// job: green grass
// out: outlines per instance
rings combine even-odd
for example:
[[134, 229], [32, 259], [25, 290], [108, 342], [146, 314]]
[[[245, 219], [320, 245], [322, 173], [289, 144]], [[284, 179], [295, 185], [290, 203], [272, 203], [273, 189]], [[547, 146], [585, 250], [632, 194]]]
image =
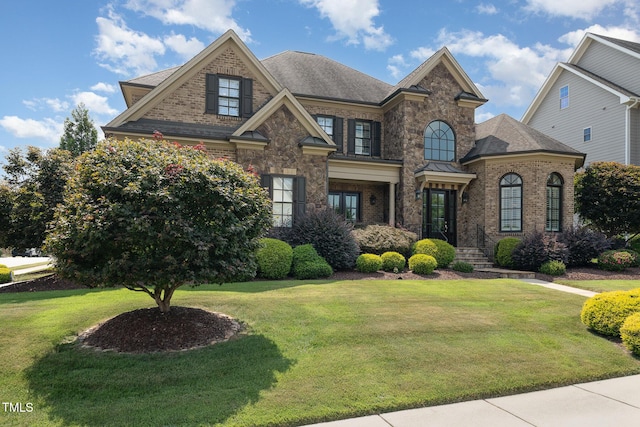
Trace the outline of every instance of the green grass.
[[589, 290], [596, 292], [602, 292], [618, 290], [628, 290], [640, 288], [640, 280], [572, 280], [554, 279], [555, 283], [561, 284], [582, 289]]
[[19, 414], [0, 411], [0, 425], [59, 426], [109, 426], [206, 425], [239, 426], [297, 425], [407, 408], [502, 395], [610, 377], [640, 373], [640, 361], [629, 355], [621, 346], [588, 332], [578, 317], [585, 298], [509, 280], [423, 281], [363, 281], [331, 282], [256, 282], [178, 290], [172, 304], [221, 311], [246, 323], [249, 332], [239, 339], [198, 350], [165, 354], [123, 355], [79, 349], [71, 340], [79, 332], [122, 312], [155, 304], [148, 296], [124, 290], [65, 291], [0, 295], [0, 398], [3, 402], [33, 402], [33, 412]]

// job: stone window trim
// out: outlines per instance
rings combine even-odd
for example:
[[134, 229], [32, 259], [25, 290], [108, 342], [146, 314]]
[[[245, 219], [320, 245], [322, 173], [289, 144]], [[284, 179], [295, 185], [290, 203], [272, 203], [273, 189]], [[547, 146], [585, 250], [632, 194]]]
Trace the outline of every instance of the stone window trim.
[[502, 176], [499, 182], [499, 199], [500, 203], [499, 220], [499, 228], [500, 232], [522, 232], [523, 212], [523, 181], [521, 176], [515, 173], [511, 172]]
[[561, 175], [557, 172], [553, 172], [548, 176], [546, 187], [546, 214], [545, 231], [550, 232], [562, 232], [562, 216], [563, 212], [562, 208], [563, 200], [563, 191], [564, 181]]
[[454, 130], [447, 122], [440, 120], [434, 120], [426, 126], [423, 134], [424, 140], [424, 159], [429, 160], [444, 161], [451, 162], [456, 161], [456, 136]]
[[206, 74], [206, 90], [205, 113], [226, 117], [250, 118], [253, 114], [253, 79], [221, 74]]

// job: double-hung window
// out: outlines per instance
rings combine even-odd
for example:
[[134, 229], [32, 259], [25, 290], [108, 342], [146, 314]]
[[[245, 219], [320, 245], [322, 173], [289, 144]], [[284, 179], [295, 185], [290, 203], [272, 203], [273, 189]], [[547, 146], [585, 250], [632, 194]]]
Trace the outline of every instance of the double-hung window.
[[206, 102], [205, 109], [206, 113], [216, 114], [221, 116], [249, 118], [253, 113], [253, 82], [250, 78], [212, 74], [207, 74], [206, 79]]
[[240, 116], [240, 90], [241, 80], [236, 78], [226, 77], [220, 77], [218, 80], [218, 110], [216, 114], [228, 116]]
[[548, 177], [546, 191], [546, 225], [545, 229], [549, 232], [561, 232], [562, 195], [563, 179], [558, 173], [553, 173]]
[[273, 227], [288, 228], [292, 226], [296, 220], [305, 214], [306, 208], [306, 182], [305, 177], [299, 176], [283, 176], [265, 174], [261, 176], [261, 185], [268, 189], [270, 197], [272, 201], [272, 223]]
[[357, 121], [355, 124], [355, 154], [362, 155], [371, 155], [371, 122], [365, 122]]
[[592, 139], [592, 128], [590, 127], [588, 127], [583, 129], [583, 142], [590, 142]]
[[566, 85], [560, 88], [560, 109], [565, 109], [569, 107], [569, 87], [570, 86]]
[[377, 157], [381, 156], [381, 123], [376, 121], [367, 120], [349, 119], [347, 128], [348, 134], [348, 154], [352, 155]]

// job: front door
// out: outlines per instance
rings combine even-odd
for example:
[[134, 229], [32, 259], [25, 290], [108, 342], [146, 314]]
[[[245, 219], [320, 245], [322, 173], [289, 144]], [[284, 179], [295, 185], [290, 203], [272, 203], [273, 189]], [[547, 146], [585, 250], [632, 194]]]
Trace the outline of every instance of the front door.
[[455, 246], [456, 244], [456, 190], [425, 189], [423, 195], [423, 237], [444, 240]]

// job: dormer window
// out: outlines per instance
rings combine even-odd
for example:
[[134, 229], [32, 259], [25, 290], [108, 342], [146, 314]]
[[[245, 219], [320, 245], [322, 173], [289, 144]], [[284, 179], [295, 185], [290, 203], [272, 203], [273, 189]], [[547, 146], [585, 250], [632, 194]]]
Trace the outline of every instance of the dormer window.
[[252, 80], [240, 77], [211, 74], [207, 74], [206, 87], [206, 112], [223, 116], [248, 118], [252, 115], [253, 109]]

